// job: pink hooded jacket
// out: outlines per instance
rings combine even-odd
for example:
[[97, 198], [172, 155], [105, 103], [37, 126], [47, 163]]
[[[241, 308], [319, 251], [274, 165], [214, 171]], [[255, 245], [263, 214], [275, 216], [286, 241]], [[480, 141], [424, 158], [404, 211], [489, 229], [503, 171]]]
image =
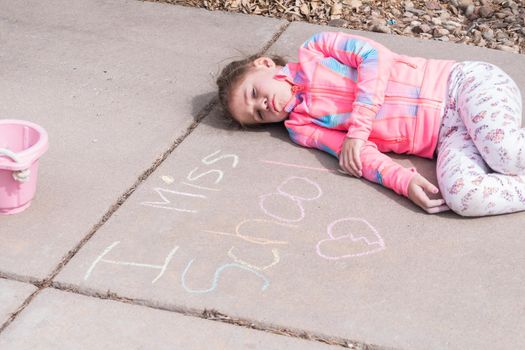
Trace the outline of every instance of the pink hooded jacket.
[[361, 139], [365, 141], [360, 153], [364, 178], [390, 188], [407, 197], [410, 180], [418, 173], [414, 168], [406, 169], [381, 152], [409, 153], [432, 159], [436, 147], [449, 74], [454, 61], [427, 59], [396, 54], [373, 40], [358, 36], [339, 32], [322, 32], [311, 37], [299, 48], [298, 63], [288, 63], [274, 78], [291, 82], [294, 95], [284, 109], [290, 113], [285, 125], [293, 141], [304, 146], [320, 149], [338, 157], [345, 137]]

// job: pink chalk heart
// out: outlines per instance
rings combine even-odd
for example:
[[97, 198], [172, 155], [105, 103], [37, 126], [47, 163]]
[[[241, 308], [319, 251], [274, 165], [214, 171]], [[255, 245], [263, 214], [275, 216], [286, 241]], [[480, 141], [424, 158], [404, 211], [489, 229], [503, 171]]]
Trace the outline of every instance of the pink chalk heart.
[[[385, 249], [385, 245], [382, 238], [374, 227], [364, 219], [356, 218], [345, 218], [334, 221], [328, 226], [327, 231], [329, 238], [319, 241], [316, 247], [318, 255], [329, 260], [336, 260], [346, 258], [358, 257], [373, 254], [381, 251]], [[342, 225], [345, 233], [336, 237], [334, 234], [334, 227]]]

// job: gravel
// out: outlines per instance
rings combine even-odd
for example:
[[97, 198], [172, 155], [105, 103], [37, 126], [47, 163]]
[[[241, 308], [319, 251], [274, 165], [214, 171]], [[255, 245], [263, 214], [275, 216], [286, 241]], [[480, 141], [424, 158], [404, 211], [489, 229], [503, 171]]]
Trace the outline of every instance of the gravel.
[[521, 54], [525, 54], [525, 0], [387, 0], [271, 0], [149, 0], [147, 1], [170, 3], [186, 6], [280, 18], [292, 21], [300, 21], [337, 27], [394, 34], [425, 39], [467, 44]]

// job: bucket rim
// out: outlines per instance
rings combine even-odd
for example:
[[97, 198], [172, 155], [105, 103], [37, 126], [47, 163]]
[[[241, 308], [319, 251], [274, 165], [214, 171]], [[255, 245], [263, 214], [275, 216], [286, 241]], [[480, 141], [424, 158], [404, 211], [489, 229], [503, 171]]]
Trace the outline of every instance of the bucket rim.
[[48, 150], [48, 135], [46, 130], [41, 126], [33, 122], [17, 119], [0, 119], [0, 125], [5, 124], [16, 124], [33, 128], [39, 133], [39, 140], [32, 146], [20, 152], [15, 153], [21, 158], [21, 162], [19, 164], [13, 160], [8, 159], [4, 161], [0, 158], [0, 166], [2, 169], [15, 170], [21, 170], [28, 167], [45, 152]]

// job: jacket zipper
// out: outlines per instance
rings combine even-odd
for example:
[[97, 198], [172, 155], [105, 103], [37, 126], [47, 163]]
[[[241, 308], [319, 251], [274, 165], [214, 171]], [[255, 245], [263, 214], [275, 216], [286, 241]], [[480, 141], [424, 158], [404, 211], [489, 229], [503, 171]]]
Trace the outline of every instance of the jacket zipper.
[[373, 141], [375, 140], [384, 143], [390, 143], [392, 144], [399, 143], [403, 142], [407, 140], [407, 137], [388, 138], [377, 138], [369, 137], [368, 140]]
[[[419, 105], [423, 105], [437, 109], [441, 109], [441, 102], [429, 99], [421, 98], [417, 98], [385, 96], [384, 99], [385, 101], [398, 102], [403, 102], [412, 104], [416, 103]], [[322, 92], [329, 93], [340, 96], [345, 97], [350, 97], [355, 95], [351, 93], [346, 94], [341, 92], [340, 90], [327, 88], [306, 88], [302, 85], [292, 85], [292, 93], [294, 94], [299, 91]]]
[[403, 102], [413, 104], [414, 104], [415, 101], [418, 105], [422, 105], [439, 109], [441, 108], [441, 102], [423, 98], [413, 98], [403, 97], [395, 96], [397, 97], [389, 96], [385, 96], [385, 101], [398, 102]]

